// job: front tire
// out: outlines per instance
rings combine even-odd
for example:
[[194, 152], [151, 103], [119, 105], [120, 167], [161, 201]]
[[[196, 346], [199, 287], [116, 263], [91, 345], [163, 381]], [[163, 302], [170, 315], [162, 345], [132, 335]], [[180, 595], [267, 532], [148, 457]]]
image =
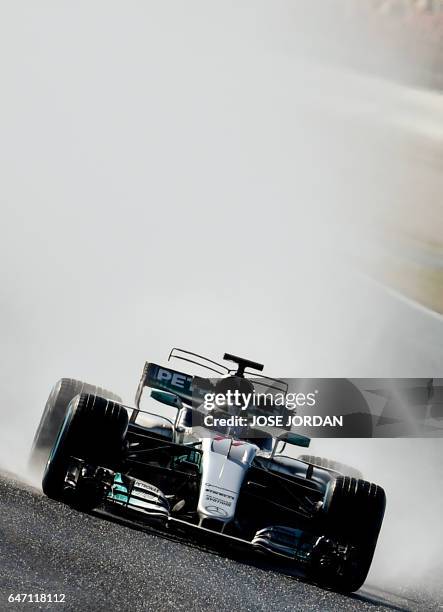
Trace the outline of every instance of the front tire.
[[42, 485], [43, 492], [49, 497], [58, 501], [78, 503], [84, 507], [93, 507], [95, 500], [79, 499], [72, 499], [65, 485], [65, 480], [72, 456], [90, 463], [113, 469], [121, 461], [128, 424], [128, 414], [125, 408], [117, 403], [91, 394], [82, 394], [73, 399], [69, 405], [64, 419], [50, 453], [43, 476]]
[[341, 592], [353, 592], [359, 589], [365, 580], [369, 571], [383, 519], [386, 505], [386, 498], [384, 490], [378, 485], [362, 480], [343, 476], [339, 476], [329, 484], [325, 497], [323, 506], [324, 518], [324, 535], [327, 540], [346, 548], [346, 555], [333, 562], [326, 551], [324, 556], [318, 555], [313, 569], [313, 579], [322, 586]]
[[42, 416], [33, 441], [29, 461], [29, 469], [33, 474], [41, 475], [60, 428], [65, 418], [69, 404], [74, 397], [82, 393], [87, 393], [97, 395], [106, 399], [121, 403], [122, 401], [120, 397], [110, 391], [73, 379], [63, 378], [56, 383], [53, 388], [46, 403]]

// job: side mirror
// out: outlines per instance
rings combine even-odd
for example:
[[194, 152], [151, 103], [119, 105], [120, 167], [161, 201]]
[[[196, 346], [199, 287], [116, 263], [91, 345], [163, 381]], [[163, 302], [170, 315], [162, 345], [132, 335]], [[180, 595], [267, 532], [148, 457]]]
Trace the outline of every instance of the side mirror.
[[156, 390], [152, 390], [150, 395], [154, 399], [168, 406], [178, 409], [182, 408], [182, 403], [179, 397], [173, 394], [167, 392]]
[[309, 447], [311, 439], [309, 437], [301, 435], [291, 431], [285, 431], [277, 437], [271, 453], [271, 460], [277, 452], [278, 443], [283, 441], [283, 445], [279, 452], [283, 452], [284, 449], [287, 443], [304, 447]]
[[309, 448], [311, 439], [309, 437], [290, 431], [285, 432], [278, 437], [278, 440], [284, 441], [290, 444], [299, 446]]

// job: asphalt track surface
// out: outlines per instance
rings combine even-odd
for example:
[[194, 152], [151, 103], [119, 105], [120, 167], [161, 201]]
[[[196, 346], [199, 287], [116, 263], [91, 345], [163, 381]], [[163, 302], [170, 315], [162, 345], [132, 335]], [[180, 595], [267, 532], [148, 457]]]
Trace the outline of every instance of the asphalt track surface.
[[[272, 568], [264, 562], [234, 553], [211, 550], [201, 544], [189, 543], [154, 532], [142, 531], [102, 517], [83, 514], [45, 498], [40, 491], [3, 474], [0, 479], [0, 610], [55, 609], [82, 611], [121, 611], [224, 610], [333, 611], [367, 610], [374, 612], [385, 610], [442, 610], [442, 605], [421, 593], [392, 593], [365, 586], [356, 594], [346, 596], [326, 591], [289, 574], [282, 568]], [[65, 593], [65, 604], [7, 603], [10, 593]]]

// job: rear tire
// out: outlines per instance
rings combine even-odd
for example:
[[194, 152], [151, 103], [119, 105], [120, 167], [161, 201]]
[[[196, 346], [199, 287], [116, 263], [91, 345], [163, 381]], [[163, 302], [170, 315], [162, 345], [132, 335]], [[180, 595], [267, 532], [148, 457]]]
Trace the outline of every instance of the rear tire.
[[94, 465], [111, 468], [118, 466], [121, 461], [128, 424], [128, 414], [125, 408], [117, 403], [91, 394], [82, 394], [73, 399], [70, 403], [47, 462], [42, 482], [43, 492], [50, 498], [65, 502], [69, 502], [92, 508], [96, 503], [96, 498], [81, 499], [70, 497], [65, 488], [65, 479], [72, 456]]
[[342, 463], [325, 458], [315, 456], [307, 455], [301, 455], [298, 459], [315, 466], [335, 471], [344, 476], [358, 479], [362, 479], [363, 477], [362, 473], [357, 469]]
[[323, 509], [324, 513], [324, 536], [332, 541], [348, 547], [348, 555], [346, 560], [341, 560], [334, 564], [324, 563], [324, 559], [317, 559], [317, 565], [314, 569], [314, 578], [321, 586], [343, 592], [352, 592], [358, 590], [364, 582], [369, 571], [383, 519], [386, 505], [386, 498], [384, 490], [378, 485], [361, 480], [344, 476], [340, 476], [329, 484], [325, 497]]
[[33, 441], [29, 461], [29, 470], [35, 474], [40, 475], [44, 468], [50, 452], [55, 442], [56, 438], [67, 412], [68, 406], [72, 399], [81, 393], [87, 393], [96, 395], [117, 402], [122, 402], [121, 398], [115, 394], [104, 389], [79, 381], [67, 378], [63, 378], [55, 384], [46, 403], [42, 416]]

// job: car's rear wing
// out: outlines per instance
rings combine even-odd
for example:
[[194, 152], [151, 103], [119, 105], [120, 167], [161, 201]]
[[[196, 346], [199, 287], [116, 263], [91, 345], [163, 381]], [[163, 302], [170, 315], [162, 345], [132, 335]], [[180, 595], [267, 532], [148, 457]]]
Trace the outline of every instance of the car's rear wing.
[[149, 387], [155, 390], [166, 392], [178, 397], [185, 404], [192, 406], [198, 405], [203, 399], [204, 394], [212, 389], [209, 380], [208, 380], [152, 363], [147, 362], [144, 367], [136, 395], [135, 404], [138, 410], [144, 387]]
[[[135, 422], [139, 412], [146, 412], [139, 407], [144, 388], [148, 387], [152, 389], [151, 395], [154, 399], [179, 410], [183, 404], [193, 409], [201, 409], [206, 394], [214, 392], [216, 380], [192, 375], [150, 362], [146, 362], [142, 374], [137, 390], [135, 401], [135, 409], [131, 416], [131, 421]], [[282, 393], [287, 391], [286, 382], [262, 376], [258, 379], [250, 379], [253, 383], [265, 386], [268, 391], [276, 391]], [[273, 431], [273, 428], [255, 426], [256, 431], [261, 431], [266, 435], [270, 434], [277, 437], [289, 429], [291, 425], [287, 425]], [[286, 438], [286, 442], [300, 445], [301, 437], [296, 440]], [[266, 410], [271, 410], [271, 406], [267, 405]]]
[[142, 383], [144, 387], [149, 387], [157, 390], [166, 391], [178, 396], [183, 401], [187, 403], [192, 401], [192, 388], [193, 376], [179, 371], [152, 363], [146, 363], [144, 369], [142, 379]]

